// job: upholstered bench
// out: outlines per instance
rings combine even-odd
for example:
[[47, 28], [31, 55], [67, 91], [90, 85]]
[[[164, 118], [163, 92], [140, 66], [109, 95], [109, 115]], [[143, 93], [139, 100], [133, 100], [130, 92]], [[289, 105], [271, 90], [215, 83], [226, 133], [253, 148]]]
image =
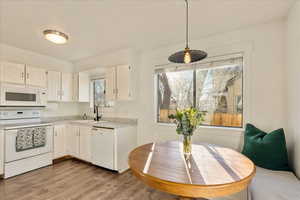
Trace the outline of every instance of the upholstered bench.
[[300, 181], [292, 172], [282, 171], [274, 171], [261, 168], [257, 166], [257, 171], [256, 175], [253, 180], [249, 189], [250, 197], [251, 200], [300, 200]]
[[[261, 130], [250, 124], [246, 124], [246, 128], [244, 136], [244, 144], [242, 153], [250, 159], [257, 165], [256, 174], [250, 185], [245, 191], [226, 197], [219, 198], [213, 200], [300, 200], [300, 181], [290, 170], [284, 130], [281, 128], [268, 133]], [[265, 167], [264, 168], [258, 167], [259, 166]]]
[[216, 200], [300, 200], [300, 181], [292, 172], [282, 171], [274, 171], [257, 167], [257, 172], [247, 192], [247, 190], [241, 192], [227, 197], [213, 199]]

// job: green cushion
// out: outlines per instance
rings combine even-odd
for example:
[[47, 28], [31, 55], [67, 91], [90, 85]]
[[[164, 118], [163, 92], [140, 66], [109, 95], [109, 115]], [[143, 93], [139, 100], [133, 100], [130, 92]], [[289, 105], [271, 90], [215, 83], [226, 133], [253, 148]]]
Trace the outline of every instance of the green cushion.
[[283, 129], [279, 129], [271, 132], [270, 133], [266, 133], [261, 130], [250, 124], [247, 124], [245, 133], [244, 146], [242, 153], [252, 160], [257, 166], [268, 169], [275, 170], [279, 170], [290, 171], [288, 163], [288, 157], [287, 153], [285, 137]]

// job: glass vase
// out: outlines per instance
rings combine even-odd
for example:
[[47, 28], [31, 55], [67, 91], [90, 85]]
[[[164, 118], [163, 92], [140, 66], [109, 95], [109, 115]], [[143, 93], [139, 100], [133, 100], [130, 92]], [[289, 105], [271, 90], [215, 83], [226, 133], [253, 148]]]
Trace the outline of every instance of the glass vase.
[[192, 136], [190, 135], [183, 135], [183, 152], [186, 158], [187, 156], [187, 158], [191, 155], [192, 151], [192, 142], [191, 140]]

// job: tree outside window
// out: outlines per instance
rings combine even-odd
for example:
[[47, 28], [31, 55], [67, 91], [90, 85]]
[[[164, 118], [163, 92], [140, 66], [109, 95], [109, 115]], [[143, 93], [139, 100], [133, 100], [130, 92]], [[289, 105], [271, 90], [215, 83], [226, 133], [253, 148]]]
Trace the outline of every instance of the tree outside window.
[[93, 89], [94, 105], [97, 106], [105, 106], [105, 79], [95, 79], [97, 80], [93, 80]]
[[176, 109], [181, 109], [193, 106], [207, 113], [203, 125], [211, 126], [232, 127], [243, 127], [243, 71], [242, 62], [233, 62], [232, 60], [228, 60], [228, 62], [211, 67], [209, 63], [207, 67], [191, 69], [183, 71], [174, 71], [157, 73], [158, 86], [157, 91], [157, 110], [158, 114], [157, 118], [157, 122], [170, 123], [168, 116], [176, 111]]

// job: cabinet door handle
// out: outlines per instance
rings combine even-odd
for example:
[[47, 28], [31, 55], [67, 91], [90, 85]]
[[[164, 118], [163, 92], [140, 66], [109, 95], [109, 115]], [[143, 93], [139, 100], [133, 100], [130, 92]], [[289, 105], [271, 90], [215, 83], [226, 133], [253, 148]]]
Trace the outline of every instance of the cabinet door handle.
[[21, 75], [21, 79], [24, 79], [24, 72], [22, 72]]
[[29, 79], [29, 73], [27, 73], [27, 79]]

